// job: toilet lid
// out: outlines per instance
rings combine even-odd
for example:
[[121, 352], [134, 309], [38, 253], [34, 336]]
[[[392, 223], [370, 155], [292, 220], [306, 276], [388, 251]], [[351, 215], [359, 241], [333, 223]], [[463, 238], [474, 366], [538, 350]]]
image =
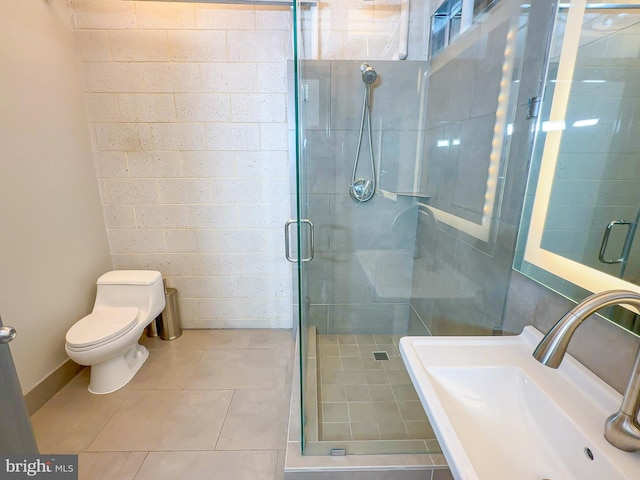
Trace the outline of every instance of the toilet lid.
[[66, 341], [69, 346], [79, 348], [103, 343], [118, 337], [126, 333], [137, 324], [138, 308], [130, 307], [125, 308], [105, 307], [95, 311], [84, 317], [72, 326], [68, 331], [66, 335]]

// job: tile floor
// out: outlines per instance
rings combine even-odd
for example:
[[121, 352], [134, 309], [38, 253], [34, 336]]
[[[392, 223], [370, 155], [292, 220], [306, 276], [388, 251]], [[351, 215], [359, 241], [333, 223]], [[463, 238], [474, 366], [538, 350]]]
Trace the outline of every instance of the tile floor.
[[[324, 441], [373, 440], [434, 440], [435, 435], [408, 375], [398, 349], [398, 342], [401, 336], [381, 335], [318, 335], [319, 410], [319, 439]], [[375, 360], [372, 352], [387, 352], [389, 360]], [[425, 452], [430, 450], [425, 445]]]
[[143, 338], [142, 343], [150, 349], [149, 359], [130, 383], [119, 391], [106, 395], [92, 395], [87, 390], [89, 376], [87, 368], [32, 416], [33, 426], [41, 453], [79, 453], [80, 480], [161, 480], [168, 479], [281, 480], [283, 476], [293, 361], [294, 341], [290, 330], [189, 330], [176, 340], [164, 342], [158, 338]]

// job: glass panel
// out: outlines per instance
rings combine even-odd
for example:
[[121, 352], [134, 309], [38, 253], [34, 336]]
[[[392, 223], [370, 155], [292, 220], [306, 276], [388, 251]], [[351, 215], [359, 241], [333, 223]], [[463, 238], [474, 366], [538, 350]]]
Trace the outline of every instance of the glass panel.
[[[500, 323], [511, 259], [497, 258], [495, 225], [500, 206], [509, 140], [508, 125], [512, 122], [528, 20], [517, 1], [502, 0], [485, 18], [429, 63], [425, 57], [426, 44], [410, 45], [421, 55], [399, 62], [395, 46], [403, 17], [401, 5], [349, 1], [301, 7], [298, 19], [298, 159], [299, 219], [308, 218], [315, 226], [315, 259], [299, 265], [301, 331], [305, 369], [303, 373], [305, 454], [328, 455], [332, 448], [345, 448], [348, 454], [440, 452], [439, 447], [399, 355], [398, 342], [402, 335], [459, 334], [490, 334]], [[369, 186], [368, 180], [376, 192], [370, 200], [360, 201], [352, 186]], [[298, 236], [304, 253], [306, 228], [302, 225]], [[410, 38], [429, 39], [427, 31]]]
[[297, 26], [293, 32], [293, 61], [291, 67], [293, 79], [289, 86], [289, 95], [295, 106], [294, 110], [293, 130], [288, 133], [293, 136], [292, 151], [292, 178], [291, 211], [295, 221], [286, 232], [292, 265], [294, 313], [297, 316], [300, 402], [300, 436], [301, 447], [303, 450], [307, 440], [306, 428], [306, 413], [305, 405], [314, 395], [306, 390], [314, 384], [307, 381], [306, 374], [310, 368], [308, 332], [307, 319], [304, 308], [304, 283], [306, 278], [304, 274], [304, 265], [300, 260], [300, 250], [304, 240], [300, 238], [301, 232], [301, 219], [305, 218], [306, 206], [304, 186], [302, 182], [304, 178], [304, 162], [300, 161], [304, 153], [303, 147], [304, 109], [299, 106], [301, 93], [299, 87], [303, 73], [303, 64], [301, 60], [301, 31], [299, 27], [302, 8], [299, 1], [295, 1], [292, 7], [293, 25]]
[[[640, 7], [577, 3], [569, 9], [561, 8], [557, 16], [528, 189], [530, 193], [523, 217], [515, 268], [577, 302], [592, 292], [615, 288], [624, 288], [640, 291], [640, 248], [636, 231], [640, 215], [640, 172], [638, 161], [640, 146], [636, 123], [640, 35]], [[622, 308], [615, 308], [604, 314], [617, 323], [640, 334], [640, 324], [632, 313]]]

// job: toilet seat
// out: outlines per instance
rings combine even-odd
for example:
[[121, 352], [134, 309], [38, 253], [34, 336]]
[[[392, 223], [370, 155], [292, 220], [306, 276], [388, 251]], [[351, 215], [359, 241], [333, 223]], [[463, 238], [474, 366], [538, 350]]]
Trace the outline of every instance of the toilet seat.
[[77, 350], [84, 350], [98, 347], [124, 335], [133, 329], [138, 322], [138, 308], [126, 307], [103, 307], [82, 318], [69, 329], [66, 335], [66, 342], [68, 347]]

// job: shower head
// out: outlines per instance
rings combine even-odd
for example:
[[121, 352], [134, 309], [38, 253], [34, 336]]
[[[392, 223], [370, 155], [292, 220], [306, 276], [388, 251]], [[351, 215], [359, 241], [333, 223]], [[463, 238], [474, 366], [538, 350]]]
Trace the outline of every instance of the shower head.
[[362, 80], [366, 85], [370, 85], [374, 83], [378, 77], [377, 73], [374, 68], [367, 64], [368, 63], [363, 63], [361, 66]]

